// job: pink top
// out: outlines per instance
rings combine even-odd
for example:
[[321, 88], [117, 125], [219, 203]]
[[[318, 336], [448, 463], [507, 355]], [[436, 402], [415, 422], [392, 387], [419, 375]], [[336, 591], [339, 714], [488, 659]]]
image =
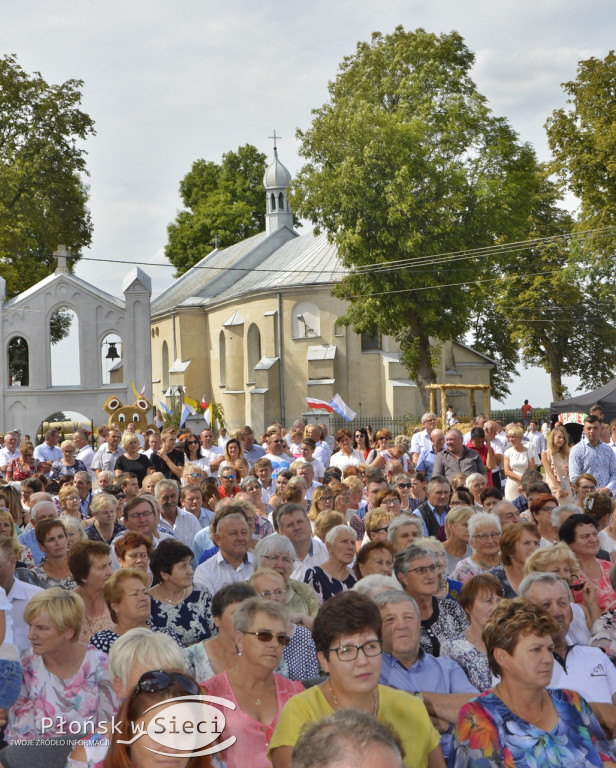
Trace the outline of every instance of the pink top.
[[267, 756], [268, 747], [284, 704], [296, 694], [305, 689], [300, 681], [292, 681], [274, 673], [278, 709], [275, 717], [271, 723], [266, 725], [252, 718], [241, 710], [229, 681], [226, 671], [206, 681], [205, 685], [209, 695], [225, 698], [237, 705], [235, 710], [213, 704], [223, 712], [226, 722], [221, 738], [221, 742], [232, 736], [237, 736], [237, 741], [220, 755], [228, 768], [271, 768], [271, 763]]
[[[609, 576], [610, 569], [613, 563], [597, 558], [597, 561], [601, 567], [601, 577], [597, 580], [591, 579], [596, 589], [598, 605], [602, 612], [613, 606], [616, 601], [616, 594], [612, 588]], [[581, 591], [574, 591], [573, 594], [575, 602], [583, 604], [583, 597]], [[586, 581], [587, 577], [581, 572], [579, 582]]]

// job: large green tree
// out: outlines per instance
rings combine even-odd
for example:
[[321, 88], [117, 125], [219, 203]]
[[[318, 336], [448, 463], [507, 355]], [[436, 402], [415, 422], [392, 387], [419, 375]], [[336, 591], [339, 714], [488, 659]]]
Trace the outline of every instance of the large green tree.
[[[329, 86], [329, 101], [314, 111], [311, 129], [298, 132], [301, 154], [308, 162], [299, 173], [294, 186], [295, 210], [324, 230], [337, 245], [342, 264], [349, 270], [334, 293], [350, 302], [343, 320], [358, 332], [377, 330], [398, 338], [403, 360], [425, 397], [424, 385], [434, 382], [440, 343], [451, 338], [461, 338], [469, 328], [475, 281], [499, 268], [498, 258], [487, 255], [480, 258], [459, 254], [471, 248], [490, 246], [526, 235], [532, 198], [536, 190], [536, 159], [532, 148], [520, 143], [506, 120], [493, 116], [469, 75], [475, 59], [457, 32], [436, 36], [421, 29], [411, 32], [399, 27], [390, 35], [374, 33], [370, 42], [360, 42], [354, 55], [344, 58], [336, 78]], [[445, 258], [429, 258], [434, 254], [451, 254]]]
[[56, 262], [53, 253], [59, 244], [66, 244], [75, 260], [91, 241], [92, 225], [87, 205], [87, 191], [82, 178], [86, 174], [85, 151], [79, 143], [94, 133], [93, 122], [80, 108], [82, 81], [69, 80], [59, 85], [49, 85], [39, 73], [28, 74], [18, 64], [15, 55], [0, 56], [0, 274], [7, 282], [7, 296], [11, 297], [53, 272]]
[[263, 185], [263, 178], [266, 167], [266, 156], [251, 145], [246, 144], [233, 151], [224, 154], [220, 164], [201, 159], [194, 162], [191, 169], [180, 182], [180, 193], [185, 209], [178, 213], [174, 222], [168, 225], [168, 242], [164, 252], [176, 268], [176, 276], [181, 275], [208, 254], [216, 244], [220, 247], [226, 247], [265, 230], [265, 195]]

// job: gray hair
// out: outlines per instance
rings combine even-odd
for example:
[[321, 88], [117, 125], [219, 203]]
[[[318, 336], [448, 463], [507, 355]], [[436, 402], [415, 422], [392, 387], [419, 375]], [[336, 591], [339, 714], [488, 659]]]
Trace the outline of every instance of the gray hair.
[[402, 591], [403, 588], [399, 581], [392, 577], [379, 574], [371, 574], [359, 580], [351, 589], [372, 599], [378, 594], [384, 591], [393, 591], [391, 590]]
[[372, 598], [378, 607], [382, 608], [389, 603], [411, 603], [416, 614], [418, 620], [420, 620], [420, 615], [418, 606], [414, 598], [404, 591], [394, 589], [381, 593]]
[[581, 507], [572, 503], [568, 503], [555, 507], [551, 512], [551, 522], [552, 526], [559, 529], [563, 521], [560, 519], [560, 515], [565, 512], [569, 513], [569, 515], [574, 514], [580, 514]]
[[392, 479], [392, 483], [395, 488], [398, 483], [406, 481], [406, 482], [410, 482], [412, 478], [408, 473], [402, 473], [395, 475]]
[[481, 479], [487, 483], [487, 479], [486, 476], [480, 473], [476, 472], [471, 474], [466, 478], [465, 485], [467, 489], [470, 489], [472, 483], [476, 481], [477, 479]]
[[179, 495], [180, 489], [179, 483], [176, 480], [170, 479], [161, 479], [155, 486], [155, 495], [158, 500], [163, 491], [176, 491]]
[[64, 525], [65, 529], [72, 529], [78, 532], [80, 541], [87, 540], [88, 538], [83, 526], [80, 521], [73, 517], [69, 515], [63, 514], [58, 518]]
[[286, 632], [290, 631], [291, 623], [284, 605], [271, 600], [267, 600], [257, 597], [253, 597], [243, 601], [236, 610], [233, 617], [233, 628], [235, 632], [249, 632], [257, 613], [263, 613], [271, 618], [280, 620], [285, 624]]
[[99, 512], [104, 511], [109, 508], [115, 511], [118, 505], [119, 501], [116, 497], [103, 491], [98, 493], [93, 496], [90, 506], [91, 512], [95, 514]]
[[253, 564], [254, 570], [264, 566], [261, 562], [263, 557], [277, 554], [284, 555], [288, 555], [293, 561], [296, 556], [295, 550], [292, 543], [288, 537], [274, 533], [260, 540], [256, 545], [253, 556]]
[[386, 462], [383, 468], [384, 473], [387, 475], [388, 473], [396, 471], [397, 468], [396, 465], [400, 464], [403, 468], [402, 459], [391, 459]]
[[394, 444], [395, 448], [404, 452], [404, 453], [408, 453], [410, 446], [411, 442], [406, 435], [401, 434], [394, 437]]
[[79, 479], [86, 481], [90, 485], [92, 485], [92, 479], [88, 471], [80, 471], [82, 470], [75, 472], [73, 476], [75, 481]]
[[427, 412], [422, 415], [421, 420], [422, 426], [426, 420], [435, 419], [437, 418], [437, 415], [433, 412]]
[[446, 484], [450, 486], [448, 479], [443, 475], [433, 475], [429, 482], [427, 487], [428, 493], [431, 493], [435, 486], [438, 485]]
[[569, 586], [563, 579], [553, 572], [531, 572], [521, 582], [518, 588], [518, 597], [526, 597], [529, 590], [535, 583], [542, 584], [547, 584], [551, 586], [558, 584], [562, 585], [568, 597], [570, 596]]
[[476, 535], [478, 529], [488, 525], [494, 525], [501, 533], [502, 529], [500, 518], [492, 513], [482, 512], [477, 512], [476, 514], [469, 518], [468, 526], [469, 532], [469, 539]]
[[421, 519], [413, 515], [406, 515], [402, 514], [392, 520], [387, 529], [387, 537], [389, 542], [395, 544], [398, 530], [404, 526], [410, 524], [416, 526], [421, 537], [423, 537], [423, 523]]
[[375, 718], [364, 712], [352, 709], [342, 709], [329, 716], [307, 724], [293, 750], [289, 768], [331, 768], [339, 764], [359, 765], [372, 747], [377, 746], [392, 751], [399, 768], [403, 768], [403, 760], [404, 750], [398, 736], [388, 726], [381, 723]]
[[109, 652], [109, 670], [112, 678], [119, 678], [125, 686], [131, 674], [135, 667], [141, 666], [149, 670], [166, 669], [186, 670], [185, 658], [181, 647], [169, 636], [144, 627], [131, 629], [118, 638], [113, 644]]
[[335, 526], [329, 530], [325, 537], [325, 544], [333, 544], [340, 534], [351, 532], [356, 540], [357, 535], [354, 529], [349, 526], [345, 524]]
[[426, 548], [415, 545], [411, 545], [411, 546], [395, 555], [394, 562], [394, 572], [397, 577], [399, 573], [406, 574], [411, 563], [418, 559], [429, 557], [435, 562], [435, 556], [433, 551]]

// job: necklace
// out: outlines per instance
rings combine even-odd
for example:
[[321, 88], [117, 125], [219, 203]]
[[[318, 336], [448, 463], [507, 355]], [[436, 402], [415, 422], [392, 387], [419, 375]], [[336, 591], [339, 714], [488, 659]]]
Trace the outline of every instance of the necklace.
[[472, 558], [476, 563], [486, 570], [490, 570], [489, 569], [501, 564], [501, 559], [500, 554], [499, 554], [497, 562], [493, 565], [489, 565], [485, 563], [475, 554]]
[[[373, 703], [373, 716], [376, 717], [378, 712], [378, 702], [376, 689], [372, 691]], [[334, 703], [337, 709], [339, 710], [343, 708], [339, 703], [331, 685], [332, 684], [328, 682], [329, 689]]]
[[178, 600], [171, 600], [163, 593], [161, 584], [158, 585], [158, 591], [161, 598], [166, 604], [176, 605], [180, 603], [184, 600], [186, 596], [187, 588], [183, 590], [181, 598]]
[[482, 641], [478, 642], [470, 633], [470, 626], [465, 633], [465, 637], [472, 646], [484, 653], [485, 653], [485, 646]]
[[537, 718], [533, 720], [527, 717], [523, 717], [516, 712], [513, 708], [505, 699], [502, 693], [500, 682], [495, 689], [495, 693], [498, 688], [498, 695], [511, 712], [518, 717], [532, 725], [536, 725], [542, 719], [544, 710], [544, 692], [542, 689], [541, 695], [540, 710], [539, 714]]

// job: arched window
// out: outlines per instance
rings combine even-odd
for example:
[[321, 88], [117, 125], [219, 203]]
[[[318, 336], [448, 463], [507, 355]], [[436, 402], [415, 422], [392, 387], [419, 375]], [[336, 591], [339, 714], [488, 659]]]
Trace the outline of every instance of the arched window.
[[166, 392], [169, 387], [169, 355], [167, 342], [163, 340], [162, 349], [162, 380], [163, 390]]
[[219, 383], [221, 387], [226, 386], [226, 341], [224, 331], [221, 330], [219, 336]]
[[123, 371], [122, 360], [123, 354], [121, 337], [117, 334], [111, 333], [105, 336], [101, 344], [101, 378], [102, 384], [118, 383], [122, 383], [123, 379]]
[[378, 331], [374, 332], [367, 331], [362, 333], [361, 340], [361, 345], [362, 351], [382, 350], [382, 335]]
[[271, 210], [274, 211], [276, 210], [276, 198], [274, 194], [275, 193], [271, 193], [271, 199], [270, 197], [271, 203]]
[[54, 311], [50, 318], [49, 327], [51, 374], [51, 386], [81, 386], [80, 363], [79, 323], [77, 314], [70, 307], [63, 306]]
[[278, 201], [279, 209], [284, 212], [284, 197], [282, 192], [280, 192], [278, 197]]
[[22, 337], [14, 337], [9, 341], [8, 348], [8, 387], [14, 387], [29, 386], [29, 353], [27, 341]]
[[247, 336], [247, 351], [248, 375], [249, 383], [255, 382], [255, 368], [261, 358], [261, 341], [259, 327], [253, 323], [249, 328]]

